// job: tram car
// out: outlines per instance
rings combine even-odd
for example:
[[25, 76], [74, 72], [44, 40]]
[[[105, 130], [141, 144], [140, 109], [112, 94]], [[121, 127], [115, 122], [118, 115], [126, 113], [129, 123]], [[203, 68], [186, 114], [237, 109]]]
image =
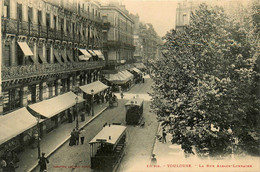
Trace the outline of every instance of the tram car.
[[139, 98], [133, 98], [135, 99], [131, 99], [125, 104], [126, 114], [126, 124], [131, 125], [135, 125], [139, 124], [142, 120], [143, 116], [143, 106], [144, 100]]
[[90, 146], [90, 150], [91, 154], [90, 153], [91, 161], [91, 168], [95, 171], [103, 171], [112, 172], [116, 171], [117, 168], [120, 163], [122, 158], [123, 158], [126, 145], [126, 133], [127, 127], [120, 125], [109, 125], [111, 124], [104, 126], [102, 130], [89, 142]]

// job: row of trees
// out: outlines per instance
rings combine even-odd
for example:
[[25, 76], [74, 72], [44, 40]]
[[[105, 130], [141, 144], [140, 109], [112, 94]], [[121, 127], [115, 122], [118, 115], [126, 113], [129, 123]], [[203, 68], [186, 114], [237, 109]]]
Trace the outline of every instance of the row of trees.
[[165, 35], [165, 43], [162, 48], [164, 58], [156, 60], [152, 65], [153, 74], [152, 78], [154, 82], [152, 97], [152, 109], [159, 117], [163, 117], [163, 125], [169, 125], [172, 129], [172, 142], [180, 144], [186, 153], [197, 153], [202, 155], [205, 153], [212, 155], [221, 155], [235, 151], [245, 151], [249, 153], [259, 154], [260, 132], [260, 85], [259, 80], [260, 74], [259, 67], [260, 63], [259, 54], [259, 37], [260, 5], [257, 0], [251, 4], [247, 11], [242, 14], [240, 20], [236, 20], [227, 16], [222, 8], [218, 7], [213, 8], [204, 4], [200, 5], [199, 9], [192, 14], [190, 23], [183, 31], [179, 32], [172, 30]]

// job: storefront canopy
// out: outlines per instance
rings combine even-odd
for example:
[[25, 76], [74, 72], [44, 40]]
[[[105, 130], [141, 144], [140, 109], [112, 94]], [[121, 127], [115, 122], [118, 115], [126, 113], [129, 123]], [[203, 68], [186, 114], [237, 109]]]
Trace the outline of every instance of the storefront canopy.
[[25, 56], [33, 56], [33, 53], [30, 48], [26, 42], [17, 42], [23, 52]]
[[124, 84], [134, 77], [131, 73], [126, 70], [119, 72], [115, 74], [111, 74], [107, 77], [105, 78], [109, 81], [115, 84]]
[[105, 60], [104, 56], [100, 50], [93, 50], [96, 55], [101, 59]]
[[80, 103], [84, 101], [84, 100], [82, 97], [78, 96], [72, 92], [68, 92], [68, 93], [63, 94], [52, 98], [47, 100], [41, 101], [41, 102], [30, 105], [29, 106], [31, 109], [45, 117], [50, 118], [67, 109], [75, 105], [76, 103], [76, 102], [75, 98], [78, 97], [78, 103]]
[[81, 55], [79, 55], [79, 59], [82, 60], [86, 60], [86, 61], [90, 59], [92, 56], [86, 49], [79, 49], [79, 50], [81, 53]]
[[95, 81], [95, 82], [82, 86], [79, 87], [81, 90], [90, 95], [91, 95], [91, 90], [95, 91], [94, 92], [94, 94], [96, 94], [108, 88], [108, 86], [99, 81]]
[[97, 54], [92, 50], [88, 50], [93, 56], [97, 56]]
[[139, 74], [143, 74], [142, 73], [139, 69], [135, 68], [132, 68], [132, 70]]
[[136, 68], [141, 69], [145, 69], [147, 67], [142, 63], [136, 63], [134, 64]]
[[19, 109], [8, 114], [4, 115], [0, 117], [0, 144], [1, 144], [7, 141], [29, 129], [33, 127], [37, 124], [37, 121], [35, 117], [34, 118], [24, 106], [23, 108]]
[[134, 78], [134, 75], [127, 71], [128, 70], [124, 70], [120, 72], [124, 75], [125, 75], [126, 79], [129, 80]]

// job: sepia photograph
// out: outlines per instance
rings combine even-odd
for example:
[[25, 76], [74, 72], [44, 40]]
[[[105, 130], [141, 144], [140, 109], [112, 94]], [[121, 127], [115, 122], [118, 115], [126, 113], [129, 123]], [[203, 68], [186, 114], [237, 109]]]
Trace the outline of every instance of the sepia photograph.
[[255, 0], [0, 0], [0, 154], [0, 172], [173, 172], [260, 172], [260, 15], [260, 0]]

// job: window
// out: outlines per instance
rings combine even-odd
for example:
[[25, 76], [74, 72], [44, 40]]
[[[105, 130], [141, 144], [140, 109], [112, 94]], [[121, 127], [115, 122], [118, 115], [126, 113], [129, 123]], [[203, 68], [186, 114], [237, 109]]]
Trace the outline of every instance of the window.
[[38, 11], [38, 25], [42, 25], [42, 11]]
[[57, 28], [57, 16], [54, 16], [53, 21], [54, 30], [58, 29]]
[[3, 105], [4, 103], [3, 111], [6, 112], [12, 110], [13, 110], [20, 107], [20, 89], [18, 88], [14, 88], [16, 89], [11, 89], [7, 91], [6, 90], [3, 94]]
[[18, 4], [17, 2], [17, 20], [22, 21], [22, 4]]
[[10, 18], [10, 0], [4, 0], [4, 5], [3, 12], [3, 16], [6, 18]]
[[185, 14], [183, 14], [183, 24], [187, 24], [187, 15]]
[[33, 17], [33, 12], [31, 7], [28, 7], [28, 22], [31, 23], [32, 23]]
[[48, 13], [46, 13], [46, 25], [48, 29], [50, 26], [50, 14]]

